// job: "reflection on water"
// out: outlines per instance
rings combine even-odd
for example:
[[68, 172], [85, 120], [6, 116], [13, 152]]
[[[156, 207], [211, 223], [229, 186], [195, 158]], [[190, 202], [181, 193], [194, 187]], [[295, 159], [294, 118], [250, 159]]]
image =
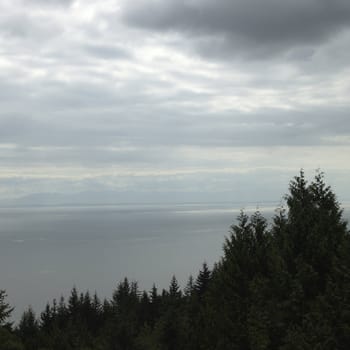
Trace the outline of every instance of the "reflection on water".
[[[68, 207], [0, 208], [0, 289], [6, 289], [11, 303], [17, 307], [13, 318], [17, 319], [25, 307], [30, 304], [37, 310], [43, 310], [45, 303], [55, 297], [59, 298], [61, 294], [67, 295], [74, 284], [80, 289], [96, 290], [101, 297], [109, 297], [117, 282], [125, 276], [138, 281], [141, 289], [151, 289], [153, 281], [161, 288], [168, 286], [171, 276], [175, 274], [183, 286], [190, 274], [196, 274], [204, 260], [210, 265], [219, 259], [223, 243], [230, 226], [241, 209], [240, 205], [234, 206], [227, 204], [181, 205], [139, 205], [92, 207]], [[267, 205], [259, 208], [268, 218], [273, 215], [275, 206]], [[256, 210], [257, 206], [243, 208], [249, 213]]]

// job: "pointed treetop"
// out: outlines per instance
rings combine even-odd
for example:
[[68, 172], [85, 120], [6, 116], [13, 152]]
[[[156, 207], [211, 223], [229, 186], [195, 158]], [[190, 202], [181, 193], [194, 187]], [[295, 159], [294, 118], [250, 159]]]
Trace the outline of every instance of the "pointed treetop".
[[174, 298], [178, 298], [181, 297], [181, 292], [180, 287], [176, 278], [174, 274], [173, 276], [170, 283], [169, 290], [169, 296]]

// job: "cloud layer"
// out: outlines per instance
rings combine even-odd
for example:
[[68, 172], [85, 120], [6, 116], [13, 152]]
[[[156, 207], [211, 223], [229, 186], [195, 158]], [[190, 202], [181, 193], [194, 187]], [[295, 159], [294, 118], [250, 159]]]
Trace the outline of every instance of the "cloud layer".
[[262, 2], [258, 0], [221, 0], [214, 2], [208, 0], [196, 1], [191, 0], [183, 1], [170, 0], [166, 1], [140, 1], [137, 6], [131, 4], [125, 9], [124, 16], [126, 22], [140, 27], [158, 31], [178, 32], [189, 35], [208, 55], [212, 54], [213, 47], [221, 50], [219, 54], [227, 54], [231, 56], [248, 54], [255, 59], [265, 56], [270, 57], [279, 53], [302, 47], [314, 47], [334, 38], [340, 32], [349, 28], [350, 22], [350, 3], [345, 0], [332, 1], [328, 0], [304, 0], [290, 1], [266, 0]]
[[270, 199], [273, 187], [279, 182], [284, 189], [286, 179], [301, 168], [312, 169], [320, 167], [330, 174], [334, 182], [344, 183], [343, 178], [350, 169], [346, 157], [350, 150], [350, 121], [349, 117], [350, 67], [350, 5], [346, 0], [266, 1], [221, 0], [215, 3], [209, 0], [175, 1], [67, 1], [1, 1], [0, 14], [0, 195], [4, 198], [40, 192], [54, 192], [65, 193], [96, 190], [139, 191], [146, 201], [157, 192], [202, 193], [200, 198], [211, 198], [213, 192], [238, 194], [246, 177], [259, 184], [263, 175], [267, 180], [258, 196]]

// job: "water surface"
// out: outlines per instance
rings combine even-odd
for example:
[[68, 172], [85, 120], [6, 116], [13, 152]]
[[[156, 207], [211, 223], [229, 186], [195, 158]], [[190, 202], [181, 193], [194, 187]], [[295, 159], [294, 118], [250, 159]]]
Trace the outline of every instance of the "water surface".
[[[30, 303], [35, 310], [43, 310], [47, 301], [57, 298], [62, 294], [67, 296], [74, 285], [81, 290], [97, 291], [101, 297], [109, 297], [118, 282], [125, 276], [132, 280], [137, 280], [141, 288], [149, 291], [154, 281], [159, 288], [166, 288], [174, 273], [183, 287], [190, 274], [196, 275], [205, 260], [210, 266], [221, 257], [224, 239], [240, 210], [242, 205], [220, 204], [155, 205], [136, 205], [71, 207], [0, 208], [0, 289], [6, 289], [10, 303], [17, 306], [13, 316], [15, 320]], [[271, 217], [276, 206], [266, 206], [259, 208], [267, 217]], [[256, 206], [245, 208], [248, 213], [255, 210]]]

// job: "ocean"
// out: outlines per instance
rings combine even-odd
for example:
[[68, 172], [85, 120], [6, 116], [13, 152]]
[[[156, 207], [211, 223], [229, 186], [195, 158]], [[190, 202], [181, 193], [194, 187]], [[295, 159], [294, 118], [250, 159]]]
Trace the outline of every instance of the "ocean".
[[[67, 297], [74, 285], [81, 291], [97, 292], [101, 298], [110, 298], [118, 282], [125, 277], [138, 282], [140, 289], [150, 290], [154, 282], [160, 290], [168, 287], [171, 278], [174, 274], [183, 288], [191, 273], [195, 278], [204, 260], [211, 266], [220, 259], [225, 238], [229, 233], [229, 229], [242, 208], [249, 214], [257, 209], [256, 205], [243, 207], [243, 204], [214, 203], [216, 204], [183, 204], [171, 205], [167, 204], [135, 205], [53, 207], [0, 208], [0, 289], [5, 289], [8, 295], [7, 299], [15, 309], [12, 318], [17, 321], [25, 308], [31, 305], [36, 312], [43, 311], [46, 303], [54, 298], [59, 299], [61, 295]], [[271, 218], [277, 205], [261, 205], [259, 209], [267, 218]]]

